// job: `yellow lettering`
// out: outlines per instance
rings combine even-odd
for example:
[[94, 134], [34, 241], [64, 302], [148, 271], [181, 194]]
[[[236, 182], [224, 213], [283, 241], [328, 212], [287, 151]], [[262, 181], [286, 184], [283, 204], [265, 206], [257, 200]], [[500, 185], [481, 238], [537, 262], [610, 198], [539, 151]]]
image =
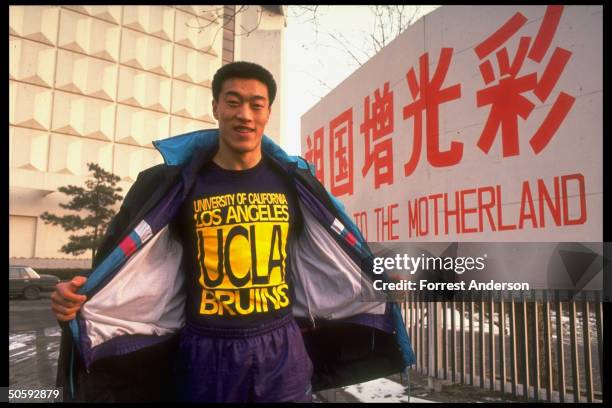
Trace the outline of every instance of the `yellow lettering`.
[[254, 288], [253, 290], [255, 294], [255, 300], [256, 310], [259, 314], [262, 310], [261, 299], [260, 295], [259, 290], [258, 288]]
[[277, 287], [276, 288], [279, 295], [279, 303], [281, 307], [286, 307], [289, 303], [289, 299], [285, 291], [288, 290], [288, 285], [284, 284]]
[[[217, 291], [217, 296], [220, 302], [223, 307], [219, 309], [219, 315], [223, 315], [223, 309], [227, 310], [230, 315], [236, 315], [236, 314], [232, 309], [230, 306], [234, 303], [234, 293], [230, 291]], [[225, 297], [227, 299], [222, 299]]]
[[262, 288], [266, 291], [262, 293], [264, 294], [263, 295], [272, 302], [275, 310], [277, 310], [281, 307], [279, 307], [279, 303], [276, 295], [274, 292], [275, 286], [273, 289], [273, 296], [268, 292], [267, 288]]
[[202, 300], [200, 310], [200, 314], [207, 315], [213, 315], [217, 314], [218, 310], [218, 305], [213, 293], [204, 289], [202, 295]]
[[236, 212], [236, 207], [232, 206], [231, 205], [228, 209], [226, 223], [230, 224], [231, 223], [241, 223], [239, 215]]
[[[244, 290], [242, 291], [236, 291], [236, 301], [235, 303], [237, 312], [242, 315], [252, 314], [255, 306], [254, 302], [252, 301], [253, 293], [253, 289], [250, 289], [248, 292]], [[243, 300], [244, 295], [248, 295], [247, 297], [248, 309], [243, 309], [241, 304]]]
[[267, 294], [267, 288], [260, 288], [261, 294], [260, 296], [262, 304], [263, 311], [266, 312], [268, 311], [268, 306], [265, 294]]

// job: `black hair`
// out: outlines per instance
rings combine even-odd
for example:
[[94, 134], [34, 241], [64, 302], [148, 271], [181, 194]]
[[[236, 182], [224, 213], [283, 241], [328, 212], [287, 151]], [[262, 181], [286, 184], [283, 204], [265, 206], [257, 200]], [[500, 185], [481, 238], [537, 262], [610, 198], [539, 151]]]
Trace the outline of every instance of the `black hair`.
[[277, 89], [276, 83], [271, 73], [263, 67], [255, 63], [243, 61], [237, 61], [222, 66], [214, 75], [212, 85], [213, 99], [218, 102], [223, 83], [228, 79], [235, 78], [240, 78], [255, 79], [265, 84], [268, 90], [269, 104], [271, 106], [275, 98]]

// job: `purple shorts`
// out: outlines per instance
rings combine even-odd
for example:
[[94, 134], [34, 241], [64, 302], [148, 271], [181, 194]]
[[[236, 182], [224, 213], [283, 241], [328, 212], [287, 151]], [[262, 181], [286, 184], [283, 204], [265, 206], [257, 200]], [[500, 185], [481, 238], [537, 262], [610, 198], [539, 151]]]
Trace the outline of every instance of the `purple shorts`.
[[288, 315], [273, 322], [254, 329], [220, 329], [202, 328], [187, 324], [180, 334], [179, 354], [176, 380], [180, 400], [195, 402], [312, 402], [311, 378], [313, 367], [305, 348], [300, 330], [292, 315]]

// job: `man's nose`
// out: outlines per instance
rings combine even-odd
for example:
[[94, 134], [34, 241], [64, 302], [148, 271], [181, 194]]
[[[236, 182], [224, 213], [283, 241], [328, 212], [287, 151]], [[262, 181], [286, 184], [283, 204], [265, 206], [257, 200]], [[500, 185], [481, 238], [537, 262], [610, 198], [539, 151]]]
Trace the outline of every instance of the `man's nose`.
[[249, 121], [253, 119], [253, 113], [248, 104], [242, 104], [239, 108], [237, 114], [238, 119], [245, 121]]

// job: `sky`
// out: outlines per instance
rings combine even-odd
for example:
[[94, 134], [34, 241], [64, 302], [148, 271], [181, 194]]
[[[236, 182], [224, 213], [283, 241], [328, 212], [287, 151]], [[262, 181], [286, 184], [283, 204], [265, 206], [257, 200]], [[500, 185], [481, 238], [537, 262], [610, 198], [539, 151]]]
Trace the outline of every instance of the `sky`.
[[[300, 16], [289, 7], [285, 37], [285, 82], [284, 125], [281, 146], [290, 154], [300, 154], [300, 117], [351, 74], [360, 66], [333, 36], [342, 41], [354, 56], [363, 63], [368, 60], [365, 51], [369, 43], [367, 36], [373, 29], [375, 20], [368, 6], [320, 6], [317, 12], [316, 26], [312, 21], [312, 13], [305, 13]], [[422, 16], [434, 10], [440, 6], [418, 6], [416, 21]]]

